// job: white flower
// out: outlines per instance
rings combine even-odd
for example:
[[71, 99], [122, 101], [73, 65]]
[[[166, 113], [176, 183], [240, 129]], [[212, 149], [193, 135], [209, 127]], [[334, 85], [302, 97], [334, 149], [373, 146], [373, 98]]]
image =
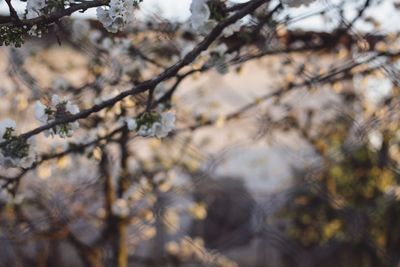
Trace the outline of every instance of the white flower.
[[165, 131], [169, 133], [170, 132], [175, 128], [175, 123], [176, 119], [175, 114], [174, 114], [170, 112], [166, 112], [161, 115], [161, 123], [164, 130]]
[[152, 124], [151, 130], [149, 136], [154, 136], [158, 138], [163, 138], [167, 136], [168, 134], [168, 132], [164, 130], [163, 126], [160, 122], [156, 122]]
[[209, 20], [211, 13], [209, 8], [207, 4], [208, 0], [192, 0], [190, 7], [191, 15], [190, 19], [191, 25], [194, 30], [199, 30], [205, 26], [207, 21]]
[[80, 112], [79, 107], [77, 105], [73, 104], [69, 101], [67, 101], [66, 106], [66, 112], [67, 110], [70, 114], [74, 115]]
[[107, 27], [111, 25], [113, 21], [108, 11], [103, 9], [102, 7], [98, 7], [96, 10], [97, 19], [102, 23], [104, 27]]
[[27, 4], [26, 8], [27, 12], [26, 18], [29, 19], [31, 19], [39, 16], [42, 15], [41, 9], [45, 8], [46, 2], [45, 0], [27, 0]]
[[41, 38], [42, 34], [42, 32], [40, 29], [39, 30], [37, 25], [33, 25], [28, 32], [29, 35], [39, 37], [37, 38]]
[[243, 22], [239, 20], [237, 21], [236, 22], [236, 23], [230, 25], [224, 29], [222, 34], [223, 34], [224, 37], [228, 37], [232, 35], [236, 32], [237, 32], [241, 29], [242, 23]]
[[35, 162], [36, 158], [36, 155], [33, 149], [32, 150], [33, 144], [33, 139], [29, 139], [27, 142], [27, 143], [29, 146], [29, 150], [27, 155], [23, 157], [18, 159], [14, 159], [13, 164], [14, 166], [18, 166], [24, 168], [28, 168], [32, 166], [33, 162]]
[[137, 132], [138, 135], [141, 136], [145, 136], [149, 135], [150, 132], [147, 126], [145, 125], [141, 125], [138, 131]]
[[[58, 95], [53, 95], [51, 99], [51, 105], [45, 105], [38, 101], [36, 102], [35, 107], [35, 118], [43, 124], [47, 124], [54, 121], [58, 119], [77, 114], [80, 112], [79, 107], [67, 100], [61, 100]], [[71, 137], [74, 131], [79, 128], [79, 122], [75, 121], [69, 123], [58, 125], [44, 132], [45, 136], [50, 136], [58, 135], [63, 138], [67, 137]]]
[[132, 14], [134, 11], [136, 2], [132, 0], [111, 0], [109, 4], [111, 6], [107, 10], [99, 6], [96, 10], [98, 19], [103, 25], [107, 31], [115, 33], [123, 29], [134, 20]]
[[34, 161], [36, 156], [32, 148], [32, 139], [26, 140], [21, 137], [15, 136], [14, 132], [16, 128], [16, 125], [14, 121], [10, 119], [6, 119], [0, 122], [0, 142], [8, 142], [0, 146], [0, 164], [7, 168], [12, 167], [18, 167], [27, 168], [31, 166]]
[[57, 106], [60, 102], [60, 99], [58, 95], [53, 95], [51, 99], [51, 102], [53, 106]]
[[39, 101], [36, 101], [35, 106], [35, 118], [42, 123], [47, 123], [48, 119], [48, 115], [46, 113], [46, 109], [48, 108]]
[[111, 18], [115, 18], [124, 16], [125, 11], [126, 12], [122, 1], [118, 1], [112, 0], [110, 1], [110, 5], [109, 14]]
[[283, 4], [288, 5], [290, 7], [299, 7], [303, 5], [307, 6], [316, 0], [281, 0]]
[[132, 131], [136, 130], [137, 126], [137, 123], [135, 119], [131, 118], [126, 118], [125, 120], [127, 127], [130, 131]]
[[139, 120], [135, 126], [135, 130], [137, 127], [137, 125], [140, 125], [139, 129], [136, 133], [140, 136], [147, 137], [145, 136], [152, 137], [163, 138], [167, 136], [175, 127], [175, 121], [176, 119], [174, 114], [170, 112], [165, 112], [160, 115], [156, 114], [150, 122], [145, 119], [139, 119]]

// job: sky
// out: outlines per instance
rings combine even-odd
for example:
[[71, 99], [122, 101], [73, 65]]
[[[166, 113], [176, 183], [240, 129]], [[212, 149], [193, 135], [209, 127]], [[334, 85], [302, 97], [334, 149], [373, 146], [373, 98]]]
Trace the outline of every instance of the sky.
[[[191, 0], [145, 0], [141, 5], [141, 11], [136, 16], [141, 17], [145, 17], [150, 14], [156, 14], [168, 19], [182, 21], [187, 20], [190, 15], [189, 7]], [[400, 11], [395, 9], [393, 3], [397, 0], [381, 0], [378, 6], [368, 10], [366, 14], [377, 19], [381, 24], [380, 30], [385, 32], [390, 31], [400, 31], [400, 23], [397, 22], [400, 15]], [[318, 11], [329, 5], [339, 4], [341, 0], [318, 0], [308, 7], [294, 8], [288, 8], [283, 12], [282, 16], [289, 14], [295, 16], [313, 13]], [[334, 24], [317, 16], [313, 16], [292, 24], [293, 28], [302, 28], [314, 30], [321, 30], [321, 28], [328, 30], [334, 27]], [[355, 3], [361, 3], [358, 1], [346, 1], [347, 8], [346, 9], [345, 15], [349, 21], [355, 16], [357, 11]], [[18, 12], [24, 12], [26, 3], [16, 0], [12, 1]], [[95, 9], [90, 9], [82, 15], [80, 12], [75, 14], [79, 17], [95, 17]], [[365, 23], [360, 23], [356, 25], [357, 29], [364, 31], [370, 31], [372, 26]], [[0, 0], [0, 12], [7, 15], [8, 9], [4, 0]], [[333, 7], [327, 12], [333, 17], [337, 17]], [[233, 2], [245, 2], [248, 0], [230, 0]], [[277, 0], [272, 0], [276, 2]]]

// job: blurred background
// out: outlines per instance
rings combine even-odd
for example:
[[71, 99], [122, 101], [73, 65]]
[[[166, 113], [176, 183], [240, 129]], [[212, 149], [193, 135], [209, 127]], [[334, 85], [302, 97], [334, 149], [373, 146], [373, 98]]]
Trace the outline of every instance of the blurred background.
[[[1, 168], [0, 217], [0, 266], [243, 266], [289, 267], [336, 266], [351, 267], [400, 266], [400, 137], [399, 126], [400, 38], [399, 34], [400, 2], [392, 0], [321, 1], [298, 8], [291, 8], [274, 1], [243, 20], [240, 31], [229, 37], [222, 37], [209, 49], [217, 54], [222, 43], [228, 48], [225, 54], [210, 61], [203, 54], [180, 75], [157, 86], [154, 96], [162, 110], [171, 110], [177, 117], [176, 130], [165, 139], [140, 137], [121, 129], [120, 118], [141, 114], [148, 98], [144, 93], [129, 97], [112, 107], [80, 121], [80, 129], [70, 138], [36, 136], [34, 140], [38, 161], [29, 169]], [[105, 31], [92, 10], [62, 20], [37, 37], [28, 37], [21, 48], [0, 47], [0, 119], [11, 117], [17, 123], [20, 134], [40, 125], [34, 118], [34, 101], [47, 101], [55, 93], [86, 109], [154, 76], [180, 59], [203, 38], [188, 27], [190, 0], [145, 0], [135, 15], [135, 22], [126, 31], [112, 34]], [[26, 3], [15, 1], [15, 6], [22, 15]], [[2, 0], [0, 10], [7, 16], [7, 6]], [[127, 258], [125, 265], [118, 260]]]

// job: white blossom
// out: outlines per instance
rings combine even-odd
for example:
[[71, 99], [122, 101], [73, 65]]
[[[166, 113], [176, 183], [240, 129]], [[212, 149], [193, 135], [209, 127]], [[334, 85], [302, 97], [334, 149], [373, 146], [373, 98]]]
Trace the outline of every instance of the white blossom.
[[99, 7], [96, 9], [97, 15], [98, 20], [103, 24], [104, 28], [110, 32], [115, 33], [122, 30], [129, 24], [133, 21], [133, 13], [136, 5], [136, 1], [132, 0], [111, 0], [109, 4], [110, 7], [107, 9], [102, 8], [104, 7]]
[[[35, 118], [43, 124], [47, 124], [54, 121], [58, 119], [77, 114], [80, 112], [79, 107], [68, 100], [63, 100], [57, 95], [53, 95], [51, 99], [51, 104], [47, 105], [44, 104], [39, 101], [36, 102], [35, 107]], [[75, 121], [69, 123], [58, 125], [44, 132], [46, 136], [52, 135], [50, 136], [58, 135], [63, 138], [72, 136], [73, 132], [79, 128], [79, 122]]]
[[46, 1], [44, 0], [27, 0], [27, 4], [26, 8], [27, 12], [26, 17], [27, 19], [31, 19], [39, 16], [42, 15], [41, 9], [42, 10], [46, 5]]
[[15, 167], [28, 168], [32, 166], [33, 162], [35, 162], [36, 158], [36, 154], [32, 148], [33, 147], [33, 143], [32, 139], [30, 139], [27, 141], [27, 145], [29, 146], [28, 154], [25, 156], [20, 158], [14, 157], [7, 157], [3, 158], [3, 162], [7, 162], [8, 161], [12, 164], [4, 164], [11, 167]]
[[242, 25], [242, 21], [239, 20], [235, 23], [230, 25], [225, 28], [222, 33], [224, 37], [228, 37], [232, 35], [240, 30]]
[[27, 168], [31, 166], [34, 161], [36, 156], [32, 148], [32, 139], [24, 140], [26, 139], [16, 136], [15, 136], [14, 132], [16, 128], [16, 123], [10, 119], [6, 119], [0, 122], [0, 141], [5, 143], [0, 146], [0, 164], [7, 168], [10, 167], [18, 167]]
[[126, 118], [125, 120], [127, 127], [130, 131], [132, 131], [136, 130], [137, 126], [137, 123], [135, 119], [131, 118]]
[[163, 125], [159, 122], [154, 122], [151, 128], [150, 134], [148, 135], [153, 136], [154, 136], [158, 138], [162, 138], [167, 136], [168, 134], [168, 132], [163, 129]]
[[71, 114], [76, 114], [80, 112], [78, 111], [80, 111], [78, 106], [74, 104], [73, 104], [69, 101], [67, 101], [66, 106], [67, 113], [68, 111]]
[[96, 10], [97, 17], [98, 19], [103, 25], [106, 29], [111, 25], [113, 21], [108, 11], [100, 7], [99, 6]]
[[37, 25], [33, 25], [28, 32], [29, 35], [39, 37], [37, 38], [41, 38], [42, 34], [42, 32], [38, 27]]
[[58, 106], [56, 105], [60, 104], [60, 97], [57, 95], [53, 95], [51, 99], [51, 102], [53, 106]]
[[176, 119], [175, 114], [174, 114], [170, 112], [166, 112], [161, 115], [161, 123], [164, 131], [168, 133], [172, 131], [175, 127], [175, 123]]
[[36, 101], [35, 106], [35, 118], [42, 123], [47, 123], [48, 119], [48, 114], [46, 112], [47, 107], [40, 102], [41, 101]]
[[138, 135], [141, 136], [147, 136], [151, 134], [151, 128], [149, 128], [145, 125], [141, 125], [138, 131], [137, 132]]
[[175, 122], [176, 118], [174, 113], [170, 112], [163, 112], [165, 113], [155, 115], [150, 118], [140, 118], [137, 120], [131, 121], [132, 127], [129, 127], [128, 121], [127, 119], [128, 128], [131, 130], [135, 130], [139, 126], [137, 133], [139, 136], [148, 137], [152, 137], [163, 138], [167, 136], [170, 132], [174, 130], [175, 126]]
[[202, 30], [202, 29], [206, 24], [210, 17], [211, 13], [209, 8], [207, 4], [208, 0], [192, 0], [190, 7], [191, 15], [190, 19], [191, 25], [194, 30]]

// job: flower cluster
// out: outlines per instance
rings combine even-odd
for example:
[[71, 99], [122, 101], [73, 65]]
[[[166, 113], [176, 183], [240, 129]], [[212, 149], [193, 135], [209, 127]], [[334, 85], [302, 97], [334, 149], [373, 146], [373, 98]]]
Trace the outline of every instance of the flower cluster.
[[316, 0], [282, 0], [282, 3], [290, 7], [299, 7], [303, 5], [307, 6]]
[[124, 29], [128, 24], [132, 22], [133, 18], [132, 14], [134, 10], [138, 5], [138, 0], [111, 0], [109, 4], [109, 8], [105, 9], [99, 6], [96, 11], [98, 19], [109, 32], [115, 33], [119, 31]]
[[[215, 26], [217, 22], [214, 18], [219, 16], [211, 12], [209, 4], [210, 0], [192, 0], [190, 7], [191, 16], [190, 21], [192, 28], [202, 34], [206, 34]], [[237, 21], [237, 22], [225, 28], [223, 32], [224, 37], [228, 37], [241, 29], [242, 23], [241, 21]]]
[[35, 160], [35, 155], [31, 147], [32, 145], [30, 140], [26, 140], [25, 138], [17, 136], [14, 134], [16, 127], [16, 123], [10, 119], [6, 119], [0, 122], [0, 161], [3, 166], [8, 167], [16, 167], [29, 168]]
[[[58, 95], [53, 95], [50, 103], [46, 105], [37, 100], [35, 110], [35, 116], [37, 120], [44, 124], [47, 124], [54, 121], [58, 119], [62, 119], [75, 114], [79, 113], [79, 109], [77, 105], [72, 104], [69, 100], [61, 100]], [[58, 135], [63, 138], [72, 136], [74, 130], [75, 130], [79, 127], [79, 123], [76, 121], [74, 122], [58, 125], [45, 132], [46, 136], [52, 135], [50, 136]]]
[[161, 114], [154, 112], [150, 113], [146, 113], [137, 119], [128, 118], [125, 120], [127, 125], [128, 129], [132, 131], [137, 131], [138, 136], [144, 136], [162, 138], [166, 137], [175, 127], [175, 119], [176, 121], [175, 114], [169, 112], [165, 112]]
[[[43, 10], [46, 6], [46, 0], [27, 0], [26, 11], [26, 18], [28, 19], [32, 19], [40, 16], [44, 14]], [[42, 34], [42, 30], [36, 25], [34, 25], [29, 29], [28, 33], [29, 35], [38, 37], [40, 38]]]
[[232, 35], [236, 32], [240, 31], [242, 25], [242, 21], [240, 20], [239, 20], [235, 22], [235, 23], [228, 26], [224, 29], [222, 34], [223, 34], [226, 38]]
[[209, 8], [207, 4], [208, 0], [192, 0], [190, 7], [191, 16], [190, 19], [191, 25], [194, 30], [200, 30], [205, 27], [210, 17], [211, 13]]
[[42, 10], [46, 5], [46, 1], [44, 0], [27, 0], [26, 12], [26, 17], [27, 19], [31, 19], [39, 16], [42, 15]]

